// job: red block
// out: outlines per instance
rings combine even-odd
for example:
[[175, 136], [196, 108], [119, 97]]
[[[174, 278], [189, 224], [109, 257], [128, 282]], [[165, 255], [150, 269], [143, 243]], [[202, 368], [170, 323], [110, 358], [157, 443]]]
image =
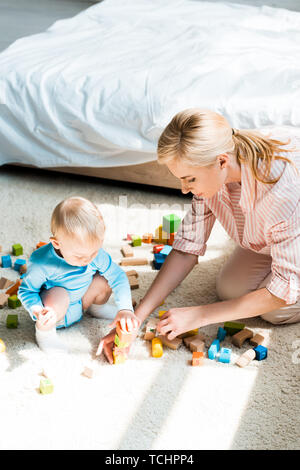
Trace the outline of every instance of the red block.
[[153, 248], [153, 253], [155, 253], [155, 254], [160, 252], [164, 247], [166, 245], [162, 244], [158, 244], [160, 245], [154, 245]]

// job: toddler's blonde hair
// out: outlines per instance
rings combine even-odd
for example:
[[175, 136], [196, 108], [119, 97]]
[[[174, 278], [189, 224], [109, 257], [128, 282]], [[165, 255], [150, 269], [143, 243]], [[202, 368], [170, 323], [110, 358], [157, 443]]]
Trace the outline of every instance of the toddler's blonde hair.
[[58, 204], [53, 211], [51, 219], [51, 229], [53, 236], [57, 236], [58, 232], [62, 232], [68, 236], [74, 236], [79, 239], [92, 241], [104, 239], [105, 227], [104, 221], [102, 216], [95, 204], [85, 198], [79, 197], [69, 197]]
[[[254, 178], [263, 183], [268, 184], [276, 183], [280, 177], [268, 181], [273, 160], [279, 159], [289, 162], [297, 169], [295, 163], [286, 158], [275, 153], [290, 152], [294, 150], [280, 148], [289, 143], [269, 138], [264, 136], [256, 130], [242, 130], [232, 129], [227, 120], [221, 115], [213, 111], [196, 108], [190, 108], [176, 114], [164, 130], [159, 139], [158, 146], [158, 163], [163, 164], [173, 161], [179, 160], [184, 163], [196, 166], [212, 166], [216, 161], [218, 155], [229, 152], [235, 152], [239, 163], [247, 163], [250, 167]], [[263, 161], [263, 168], [258, 169], [259, 163]]]

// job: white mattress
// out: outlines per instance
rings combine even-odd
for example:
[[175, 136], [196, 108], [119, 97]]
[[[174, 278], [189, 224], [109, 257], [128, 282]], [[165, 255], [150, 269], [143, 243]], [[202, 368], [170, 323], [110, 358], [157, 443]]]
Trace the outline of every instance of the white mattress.
[[249, 128], [276, 125], [300, 126], [300, 13], [267, 7], [253, 7], [227, 3], [222, 4], [187, 0], [106, 0], [69, 19], [58, 21], [45, 32], [18, 40], [0, 55], [0, 164], [21, 162], [41, 167], [66, 166], [81, 166], [102, 167], [135, 164], [155, 160], [157, 140], [162, 130], [175, 113], [183, 109], [196, 106], [213, 109], [225, 115], [235, 128]]

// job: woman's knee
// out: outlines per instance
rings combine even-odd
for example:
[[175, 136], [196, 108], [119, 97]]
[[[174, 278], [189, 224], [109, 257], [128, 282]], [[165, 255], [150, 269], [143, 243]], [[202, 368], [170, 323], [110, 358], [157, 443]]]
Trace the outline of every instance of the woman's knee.
[[217, 295], [220, 300], [228, 300], [239, 297], [248, 293], [247, 286], [234, 276], [227, 275], [221, 272], [216, 281], [216, 289]]

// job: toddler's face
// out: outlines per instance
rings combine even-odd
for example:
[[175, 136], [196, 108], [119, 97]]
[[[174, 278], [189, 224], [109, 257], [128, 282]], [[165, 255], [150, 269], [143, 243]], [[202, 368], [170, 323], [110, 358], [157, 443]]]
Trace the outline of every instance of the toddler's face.
[[92, 241], [88, 240], [83, 241], [78, 239], [67, 236], [63, 233], [59, 233], [56, 237], [50, 237], [50, 240], [53, 246], [65, 260], [69, 264], [73, 266], [85, 266], [91, 262], [97, 255], [103, 243], [103, 240], [96, 240]]

